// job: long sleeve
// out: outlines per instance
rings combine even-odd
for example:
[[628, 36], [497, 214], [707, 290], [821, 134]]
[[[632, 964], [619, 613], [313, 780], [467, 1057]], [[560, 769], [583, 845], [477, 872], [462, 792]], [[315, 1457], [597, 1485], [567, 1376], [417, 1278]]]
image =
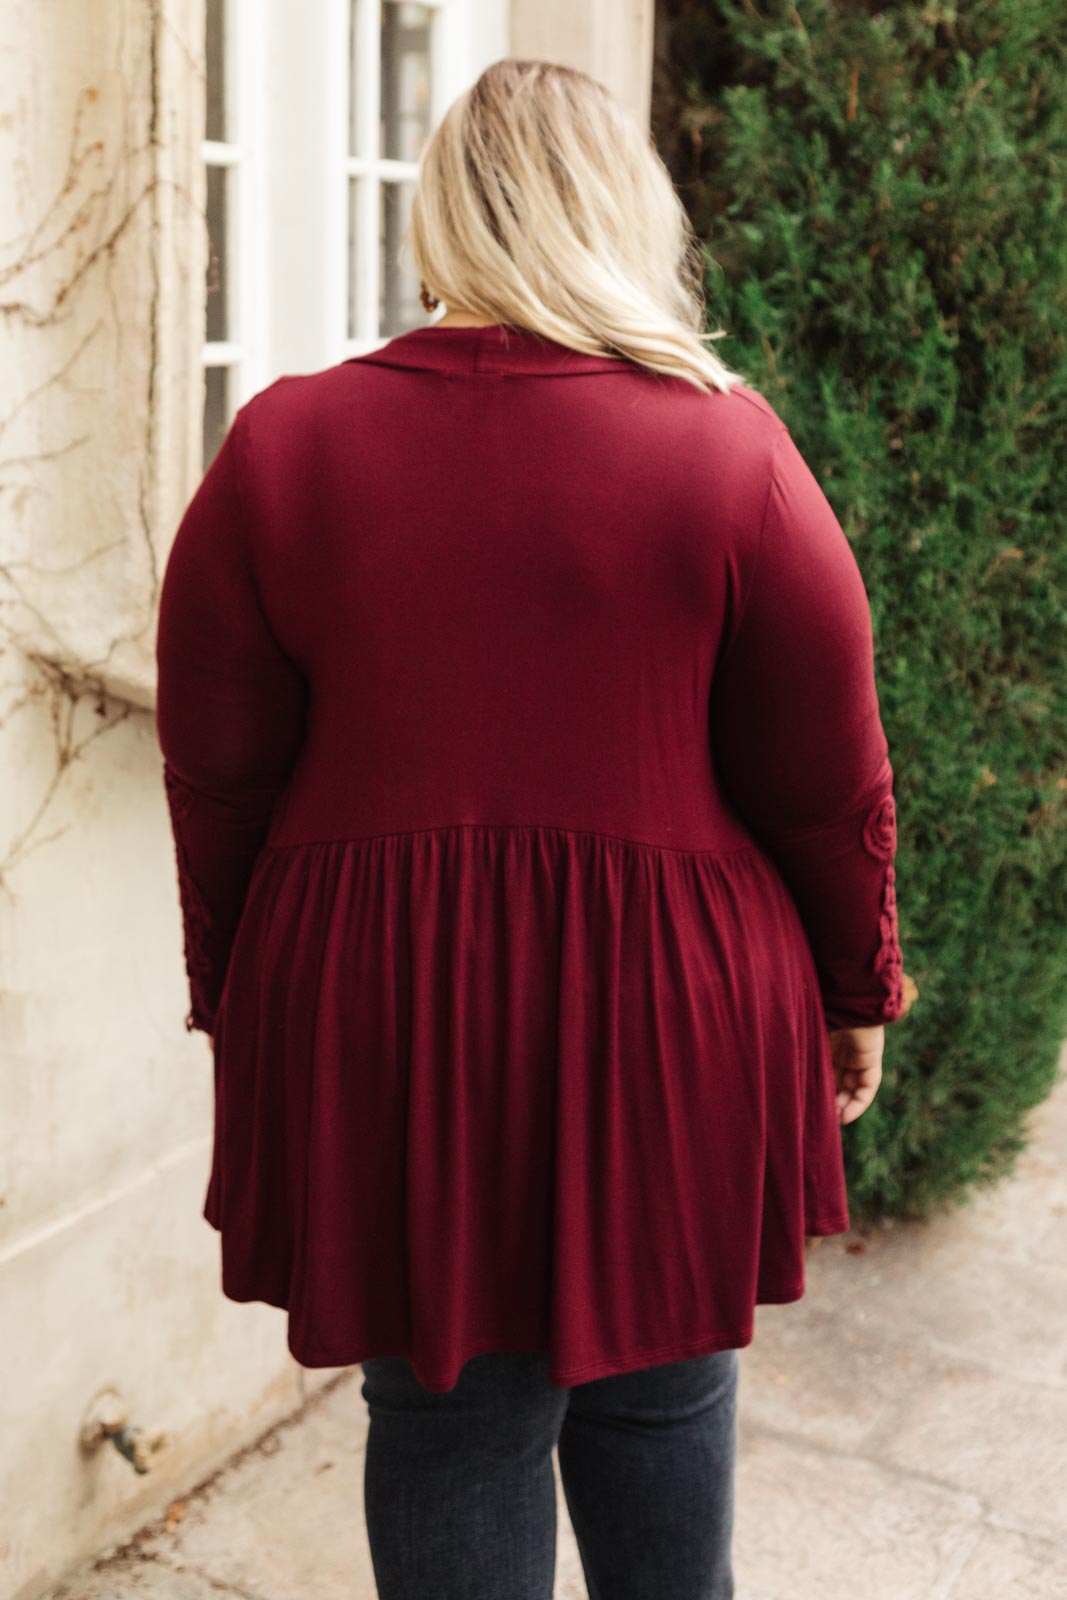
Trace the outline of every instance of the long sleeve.
[[829, 1028], [891, 1023], [904, 1012], [902, 957], [898, 937], [894, 858], [897, 845], [893, 774], [876, 691], [872, 624], [867, 592], [851, 547], [823, 492], [784, 424], [777, 435], [759, 550], [737, 624], [715, 669], [709, 724], [713, 758], [734, 806], [777, 865], [801, 915], [818, 970], [824, 1015]]
[[163, 758], [163, 778], [175, 844], [190, 1001], [185, 1027], [212, 1033], [232, 945], [256, 860], [267, 833], [274, 804], [288, 780], [304, 739], [307, 687], [302, 674], [281, 647], [265, 615], [256, 585], [238, 478], [241, 464], [242, 418], [240, 411], [180, 522], [169, 556], [161, 590], [156, 645], [157, 679], [156, 729]]

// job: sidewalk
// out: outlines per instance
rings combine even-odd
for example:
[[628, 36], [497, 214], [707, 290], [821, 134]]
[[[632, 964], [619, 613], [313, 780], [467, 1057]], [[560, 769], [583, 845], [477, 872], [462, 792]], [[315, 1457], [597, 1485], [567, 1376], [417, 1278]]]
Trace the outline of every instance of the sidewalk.
[[[790, 1306], [758, 1308], [755, 1342], [742, 1353], [735, 1559], [739, 1600], [1046, 1600], [1067, 1593], [1067, 1081], [1034, 1116], [1035, 1141], [1010, 1180], [934, 1225], [892, 1225], [861, 1241], [853, 1234], [820, 1240], [810, 1250], [806, 1299]], [[362, 1508], [362, 1452], [366, 1417], [358, 1366], [344, 1372], [157, 1523], [51, 1592], [50, 1600], [375, 1600]], [[559, 1524], [557, 1600], [585, 1600], [586, 1593], [556, 1470]]]

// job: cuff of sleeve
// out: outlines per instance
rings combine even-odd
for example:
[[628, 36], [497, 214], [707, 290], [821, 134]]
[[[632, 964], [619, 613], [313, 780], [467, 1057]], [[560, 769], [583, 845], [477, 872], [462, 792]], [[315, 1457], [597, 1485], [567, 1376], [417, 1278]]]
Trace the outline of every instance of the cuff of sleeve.
[[898, 933], [895, 865], [896, 813], [892, 788], [884, 787], [846, 816], [822, 827], [777, 837], [771, 848], [800, 912], [814, 958], [824, 1016], [829, 1028], [876, 1026], [897, 1020], [907, 1009], [902, 955]]
[[857, 992], [850, 993], [845, 974], [822, 973], [824, 1014], [829, 1028], [875, 1026], [896, 1021], [906, 1013], [906, 1003], [902, 954], [899, 938], [894, 858], [897, 844], [896, 813], [893, 792], [886, 792], [870, 805], [864, 817], [861, 836], [866, 855], [882, 863], [877, 948], [865, 964], [860, 978], [874, 979], [880, 985], [874, 993], [868, 992], [866, 984]]
[[187, 1031], [201, 1031], [210, 1036], [214, 1034], [215, 1024], [214, 1015], [207, 1012], [195, 1001], [185, 1016], [184, 1024]]

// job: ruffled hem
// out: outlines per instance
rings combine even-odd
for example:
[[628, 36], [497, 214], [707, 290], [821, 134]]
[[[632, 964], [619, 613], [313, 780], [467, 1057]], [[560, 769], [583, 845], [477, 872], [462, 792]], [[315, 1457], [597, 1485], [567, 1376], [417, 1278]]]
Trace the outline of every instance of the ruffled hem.
[[426, 1387], [448, 1390], [471, 1355], [503, 1348], [548, 1350], [552, 1381], [562, 1384], [752, 1340], [753, 1307], [802, 1297], [806, 1236], [848, 1231], [849, 1220], [830, 1051], [812, 955], [795, 907], [772, 861], [758, 848], [696, 853], [550, 827], [465, 825], [405, 834], [264, 848], [256, 864], [215, 1020], [216, 1139], [203, 1216], [221, 1233], [223, 1293], [287, 1309], [289, 1350], [305, 1367], [348, 1365], [377, 1354], [406, 1354]]
[[[645, 1367], [713, 1353], [725, 1349], [741, 1349], [751, 1343], [754, 1335], [754, 1317], [746, 1328], [700, 1336], [675, 1345], [643, 1350], [629, 1350], [622, 1354], [604, 1356], [582, 1367], [565, 1369], [550, 1357], [547, 1369], [548, 1380], [558, 1387], [569, 1387], [607, 1376], [616, 1376]], [[446, 1371], [435, 1372], [424, 1367], [410, 1349], [370, 1347], [340, 1359], [328, 1350], [317, 1351], [304, 1347], [298, 1352], [289, 1338], [289, 1352], [306, 1368], [358, 1365], [364, 1360], [380, 1356], [401, 1357], [412, 1361], [415, 1376], [423, 1387], [433, 1392], [446, 1393], [453, 1389], [466, 1362], [479, 1355], [505, 1351], [545, 1351], [545, 1346], [531, 1337], [503, 1333], [499, 1338], [465, 1349]], [[761, 1297], [760, 1304], [794, 1303], [803, 1297], [805, 1290], [802, 1282], [791, 1290]]]

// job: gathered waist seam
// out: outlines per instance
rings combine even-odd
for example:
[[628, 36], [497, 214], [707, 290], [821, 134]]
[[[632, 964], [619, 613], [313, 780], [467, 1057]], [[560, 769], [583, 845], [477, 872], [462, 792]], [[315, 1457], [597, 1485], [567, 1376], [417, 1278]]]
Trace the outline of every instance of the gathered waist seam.
[[289, 843], [265, 843], [262, 851], [277, 853], [309, 847], [327, 847], [337, 845], [368, 844], [383, 840], [455, 833], [466, 831], [487, 832], [532, 832], [561, 834], [579, 838], [593, 838], [649, 851], [702, 858], [760, 854], [760, 847], [756, 842], [727, 849], [694, 849], [607, 833], [600, 830], [570, 828], [560, 825], [536, 823], [471, 823], [442, 824], [426, 828], [390, 831], [377, 834], [293, 841]]

